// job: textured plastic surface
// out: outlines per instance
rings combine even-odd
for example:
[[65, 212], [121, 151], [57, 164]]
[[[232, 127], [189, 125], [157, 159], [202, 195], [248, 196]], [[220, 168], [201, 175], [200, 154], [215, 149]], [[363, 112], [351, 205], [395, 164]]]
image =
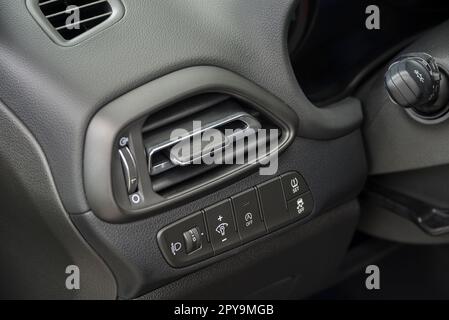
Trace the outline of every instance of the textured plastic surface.
[[347, 100], [333, 107], [320, 109], [310, 103], [299, 87], [291, 67], [286, 42], [290, 14], [295, 0], [226, 0], [172, 0], [168, 1], [122, 0], [127, 13], [118, 23], [73, 47], [61, 47], [52, 41], [31, 16], [24, 1], [2, 1], [0, 5], [0, 95], [17, 116], [25, 123], [44, 150], [65, 208], [72, 213], [86, 212], [88, 208], [83, 187], [82, 174], [85, 131], [91, 118], [102, 106], [134, 88], [171, 72], [187, 67], [201, 65], [214, 65], [233, 71], [263, 87], [294, 109], [302, 123], [298, 134], [304, 137], [320, 139], [333, 139], [349, 133], [359, 126], [362, 118], [361, 108], [357, 100]]
[[82, 33], [74, 39], [69, 40], [65, 40], [59, 33], [50, 23], [39, 8], [39, 0], [26, 0], [26, 4], [31, 14], [40, 26], [56, 44], [63, 46], [73, 46], [85, 40], [99, 32], [111, 26], [122, 18], [125, 14], [125, 10], [121, 0], [108, 0], [110, 7], [111, 5], [112, 13], [107, 20], [88, 30]]
[[369, 203], [361, 202], [361, 209], [362, 213], [358, 227], [362, 232], [375, 237], [385, 239], [390, 241], [411, 244], [417, 244], [421, 245], [426, 244], [430, 245], [441, 244], [445, 244], [449, 243], [449, 235], [437, 236], [438, 237], [427, 234], [414, 223], [411, 221], [402, 217], [397, 214], [378, 206]]
[[328, 286], [337, 271], [349, 244], [359, 217], [358, 203], [354, 201], [329, 211], [306, 225], [293, 227], [267, 241], [260, 241], [237, 255], [186, 276], [173, 283], [161, 287], [139, 298], [148, 300], [167, 299], [290, 299], [305, 298]]
[[[371, 174], [381, 174], [426, 168], [440, 165], [449, 164], [449, 145], [446, 140], [449, 135], [449, 125], [447, 121], [438, 124], [428, 125], [419, 122], [409, 116], [404, 110], [393, 103], [389, 98], [383, 83], [383, 76], [386, 70], [381, 70], [377, 76], [363, 88], [360, 95], [364, 103], [366, 120], [364, 130]], [[443, 68], [449, 69], [449, 59], [447, 55], [449, 45], [445, 39], [449, 31], [449, 21], [428, 32], [420, 39], [402, 53], [413, 52], [426, 52], [432, 55]]]
[[[203, 66], [184, 69], [165, 76], [138, 88], [113, 101], [98, 112], [90, 123], [86, 136], [86, 145], [84, 163], [84, 172], [86, 192], [91, 208], [99, 217], [107, 221], [121, 222], [150, 213], [160, 212], [168, 206], [187, 200], [201, 192], [206, 192], [214, 187], [240, 175], [257, 166], [257, 162], [246, 165], [236, 166], [227, 172], [203, 183], [199, 184], [190, 190], [185, 190], [175, 197], [168, 199], [158, 199], [149, 193], [150, 186], [143, 190], [147, 203], [140, 208], [129, 210], [119, 205], [115, 198], [112, 175], [113, 155], [120, 134], [124, 128], [148, 116], [190, 96], [210, 92], [220, 92], [239, 97], [251, 105], [278, 126], [282, 134], [279, 139], [278, 144], [279, 153], [285, 150], [295, 137], [298, 121], [296, 114], [281, 101], [253, 83], [231, 72], [220, 68]], [[135, 142], [136, 153], [140, 154], [138, 148], [144, 146], [139, 143]], [[140, 180], [148, 179], [142, 171]], [[135, 128], [140, 134], [141, 130], [136, 123]]]
[[373, 177], [373, 181], [379, 185], [388, 186], [388, 189], [392, 190], [434, 206], [436, 208], [449, 208], [449, 165], [443, 165], [419, 170], [407, 171], [391, 174], [381, 175]]
[[[286, 42], [290, 13], [295, 0], [226, 0], [155, 0], [123, 0], [127, 13], [120, 22], [73, 47], [62, 47], [54, 43], [37, 24], [27, 10], [25, 1], [3, 1], [0, 6], [0, 96], [36, 138], [44, 153], [30, 155], [27, 160], [38, 165], [48, 160], [45, 175], [24, 183], [20, 190], [33, 186], [30, 199], [19, 204], [31, 206], [29, 212], [45, 214], [45, 219], [39, 220], [40, 224], [50, 225], [69, 253], [77, 248], [82, 238], [68, 245], [72, 233], [56, 222], [66, 218], [59, 202], [58, 210], [36, 209], [44, 198], [49, 205], [57, 199], [54, 187], [45, 183], [51, 172], [64, 206], [69, 213], [80, 213], [88, 211], [83, 182], [83, 155], [86, 130], [91, 119], [105, 105], [133, 89], [175, 71], [194, 66], [212, 65], [234, 72], [265, 89], [294, 110], [300, 120], [298, 135], [309, 139], [300, 139], [283, 155], [282, 172], [297, 170], [303, 173], [314, 195], [316, 207], [310, 218], [355, 198], [363, 186], [366, 170], [362, 139], [358, 128], [362, 119], [360, 103], [357, 99], [348, 99], [322, 109], [317, 108], [309, 102], [298, 85], [290, 64]], [[119, 297], [135, 297], [204, 267], [203, 265], [176, 271], [168, 266], [158, 250], [155, 237], [161, 227], [189, 214], [264, 181], [267, 178], [254, 174], [206, 197], [170, 211], [138, 222], [119, 225], [108, 224], [100, 220], [91, 212], [73, 217], [84, 236], [102, 256], [117, 278]], [[301, 228], [290, 237], [281, 239], [268, 249], [264, 242], [253, 256], [256, 263], [264, 261], [257, 258], [261, 253], [276, 254], [275, 248], [297, 249], [301, 259], [295, 266], [308, 257], [325, 256], [322, 251], [316, 253], [315, 248], [326, 248], [337, 241], [324, 241], [321, 232], [328, 230], [318, 221], [313, 239], [301, 247], [289, 246], [292, 240], [301, 235]], [[344, 238], [337, 248], [330, 248], [334, 264], [328, 265], [326, 259], [317, 266], [322, 270], [334, 267], [341, 256], [355, 226], [354, 218], [329, 225], [343, 228], [336, 231]], [[108, 298], [114, 292], [112, 276], [101, 265], [99, 274], [91, 273], [93, 285], [100, 283], [99, 279], [106, 279]], [[213, 269], [232, 272], [229, 266], [216, 263]], [[312, 288], [321, 278], [308, 277], [307, 280]], [[27, 155], [26, 150], [14, 150], [13, 156]], [[247, 247], [226, 253], [230, 256], [245, 251]], [[75, 261], [85, 270], [83, 263], [94, 265], [90, 260]], [[325, 245], [316, 247], [312, 244], [322, 239]], [[9, 172], [21, 172], [22, 168], [11, 167]], [[213, 277], [218, 274], [210, 270], [205, 273]], [[52, 194], [49, 199], [45, 198], [50, 189]], [[79, 256], [79, 251], [69, 256]], [[14, 142], [14, 134], [8, 138]], [[58, 242], [48, 242], [57, 246]], [[10, 231], [16, 230], [8, 225]]]
[[[447, 120], [440, 123], [421, 123], [411, 117], [400, 107], [392, 103], [383, 84], [383, 75], [386, 70], [381, 70], [373, 79], [362, 88], [360, 95], [363, 101], [366, 118], [364, 129], [369, 167], [369, 174], [377, 176], [373, 179], [379, 184], [435, 206], [444, 208], [448, 207], [449, 191], [447, 183], [447, 166], [449, 162], [449, 145], [447, 141], [449, 134], [449, 124]], [[362, 220], [361, 229], [369, 234], [395, 241], [410, 243], [444, 243], [449, 241], [448, 236], [432, 237], [427, 235], [411, 222], [385, 209], [375, 205], [363, 204], [365, 214]], [[427, 52], [435, 58], [440, 67], [446, 71], [449, 67], [449, 60], [447, 53], [449, 46], [446, 39], [449, 31], [449, 21], [427, 32], [401, 54], [413, 52]]]
[[[40, 147], [27, 129], [0, 100], [0, 177], [0, 197], [1, 201], [0, 220], [0, 240], [1, 244], [0, 257], [0, 298], [5, 299], [116, 299], [116, 284], [113, 276], [105, 264], [84, 240], [72, 223], [57, 194], [48, 165]], [[77, 265], [80, 271], [80, 290], [67, 290], [65, 286], [66, 276], [66, 268], [70, 265]]]
[[[123, 298], [132, 298], [155, 289], [161, 286], [236, 253], [244, 251], [252, 242], [193, 266], [180, 269], [171, 268], [164, 259], [157, 245], [156, 234], [162, 228], [190, 214], [212, 205], [272, 178], [255, 173], [216, 192], [167, 212], [134, 222], [123, 224], [110, 224], [99, 219], [92, 213], [73, 216], [73, 220], [86, 238], [98, 251], [112, 269], [118, 282], [119, 296]], [[311, 215], [297, 223], [293, 227], [306, 223], [328, 210], [354, 199], [360, 192], [364, 184], [366, 172], [365, 156], [360, 132], [357, 131], [347, 136], [331, 141], [316, 141], [297, 138], [280, 158], [278, 174], [293, 171], [301, 172], [308, 184], [315, 202], [315, 208]], [[308, 259], [303, 252], [297, 251], [303, 261]], [[267, 236], [274, 238], [283, 230]], [[268, 237], [263, 237], [255, 241], [264, 242]], [[308, 254], [317, 253], [311, 248]]]

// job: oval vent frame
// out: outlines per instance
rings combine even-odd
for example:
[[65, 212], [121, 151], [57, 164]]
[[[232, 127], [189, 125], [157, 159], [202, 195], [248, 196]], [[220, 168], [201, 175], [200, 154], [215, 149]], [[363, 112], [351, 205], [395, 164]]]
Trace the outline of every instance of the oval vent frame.
[[[152, 187], [142, 133], [142, 127], [148, 118], [189, 98], [210, 93], [228, 95], [240, 101], [244, 101], [277, 126], [282, 132], [277, 149], [277, 154], [283, 153], [295, 139], [299, 124], [298, 114], [281, 100], [253, 82], [231, 71], [213, 66], [195, 66], [170, 73], [132, 90], [111, 102], [99, 110], [93, 117], [86, 131], [84, 158], [84, 174], [85, 190], [89, 205], [94, 214], [102, 220], [112, 223], [121, 223], [141, 219], [170, 210], [188, 202], [193, 201], [213, 192], [253, 172], [260, 167], [260, 160], [243, 165], [232, 166], [225, 173], [221, 172], [210, 179], [202, 180], [193, 187], [183, 188], [180, 192], [166, 196], [156, 193]], [[123, 136], [128, 136], [130, 149], [135, 156], [142, 194], [142, 203], [131, 205], [127, 194], [118, 191], [116, 181], [124, 181], [117, 157], [120, 141]], [[269, 152], [264, 158], [272, 156]]]

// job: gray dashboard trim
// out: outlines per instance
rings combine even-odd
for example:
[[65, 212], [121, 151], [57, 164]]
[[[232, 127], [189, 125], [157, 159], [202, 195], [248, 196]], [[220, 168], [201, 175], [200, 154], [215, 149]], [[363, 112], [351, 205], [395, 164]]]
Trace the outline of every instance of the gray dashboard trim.
[[[80, 215], [72, 215], [72, 220], [89, 242], [105, 260], [117, 279], [119, 298], [133, 298], [146, 293], [195, 271], [209, 266], [245, 250], [250, 247], [252, 242], [194, 265], [178, 269], [170, 267], [164, 258], [157, 244], [156, 236], [159, 230], [176, 221], [270, 179], [270, 176], [263, 176], [256, 172], [194, 201], [187, 202], [166, 212], [127, 223], [107, 223], [91, 212]], [[360, 131], [356, 131], [347, 136], [330, 141], [321, 141], [296, 138], [290, 147], [280, 156], [278, 174], [293, 171], [299, 171], [307, 182], [315, 200], [314, 212], [308, 217], [294, 224], [291, 228], [306, 226], [320, 216], [331, 210], [356, 198], [364, 186], [367, 171], [362, 137]], [[274, 239], [285, 230], [281, 229], [273, 233], [254, 241], [264, 243], [264, 239]], [[298, 252], [298, 258], [302, 261], [309, 259], [303, 252]], [[315, 257], [317, 253], [310, 244], [308, 253]], [[318, 255], [325, 255], [323, 251]]]
[[[364, 133], [370, 166], [369, 170], [371, 175], [388, 174], [435, 167], [449, 164], [449, 143], [447, 142], [449, 134], [449, 125], [447, 119], [441, 123], [427, 124], [422, 123], [413, 118], [402, 108], [394, 104], [390, 99], [384, 85], [384, 76], [386, 69], [384, 68], [373, 76], [371, 80], [362, 87], [358, 95], [363, 100], [365, 116]], [[449, 31], [449, 20], [426, 33], [398, 55], [414, 52], [425, 52], [433, 56], [442, 69], [449, 70], [449, 59], [447, 54], [449, 47], [446, 39]]]
[[0, 9], [0, 96], [35, 136], [46, 155], [59, 193], [67, 211], [71, 213], [83, 213], [89, 210], [83, 184], [83, 154], [86, 129], [91, 119], [103, 106], [133, 89], [177, 70], [198, 65], [212, 65], [232, 71], [255, 83], [277, 97], [294, 110], [301, 120], [298, 135], [306, 138], [328, 140], [343, 136], [355, 130], [363, 120], [360, 104], [355, 98], [324, 108], [317, 108], [306, 97], [299, 86], [291, 66], [287, 44], [287, 37], [291, 11], [295, 6], [296, 0], [190, 0], [151, 1], [145, 0], [122, 0], [126, 13], [122, 19], [107, 29], [72, 47], [62, 47], [52, 41], [31, 16], [24, 1], [1, 1]]
[[[46, 160], [41, 148], [28, 130], [0, 100], [0, 198], [2, 202], [0, 213], [0, 241], [2, 245], [0, 252], [0, 299], [116, 299], [117, 291], [115, 279], [108, 267], [84, 239], [73, 224], [68, 213], [64, 209], [59, 197]], [[66, 290], [65, 281], [68, 276], [65, 272], [68, 265], [77, 265], [80, 271], [80, 290]]]
[[121, 1], [122, 0], [107, 0], [111, 6], [112, 10], [112, 15], [106, 20], [92, 29], [86, 31], [77, 37], [73, 39], [69, 40], [65, 40], [55, 29], [49, 22], [48, 19], [44, 16], [39, 7], [39, 0], [26, 0], [26, 4], [28, 9], [33, 17], [40, 26], [57, 45], [69, 47], [73, 46], [93, 36], [97, 33], [111, 26], [118, 21], [123, 17], [125, 13], [125, 9]]
[[140, 218], [145, 213], [160, 211], [165, 206], [184, 202], [196, 194], [207, 191], [216, 186], [256, 167], [258, 163], [240, 166], [213, 180], [196, 186], [194, 190], [183, 192], [176, 197], [153, 205], [148, 208], [129, 211], [119, 207], [114, 196], [112, 172], [113, 152], [119, 138], [119, 134], [132, 123], [149, 116], [153, 113], [170, 106], [174, 103], [195, 95], [212, 92], [228, 94], [247, 101], [278, 124], [282, 132], [282, 136], [279, 142], [279, 153], [283, 151], [294, 139], [298, 121], [296, 114], [281, 101], [253, 83], [229, 71], [220, 68], [208, 66], [200, 66], [185, 69], [172, 73], [132, 91], [112, 102], [100, 110], [91, 121], [86, 135], [84, 169], [85, 188], [89, 203], [94, 212], [101, 218], [107, 221], [121, 222], [135, 218]]

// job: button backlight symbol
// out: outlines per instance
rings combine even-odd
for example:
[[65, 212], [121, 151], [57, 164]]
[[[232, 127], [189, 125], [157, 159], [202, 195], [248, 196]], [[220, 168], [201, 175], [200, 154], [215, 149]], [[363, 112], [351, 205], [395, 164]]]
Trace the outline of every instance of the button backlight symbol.
[[176, 256], [176, 253], [180, 251], [182, 247], [182, 244], [179, 242], [175, 242], [177, 243], [171, 243], [171, 251], [174, 256]]
[[302, 214], [305, 210], [304, 206], [304, 202], [303, 198], [299, 198], [297, 201], [297, 210], [298, 214]]
[[290, 182], [290, 184], [292, 188], [292, 193], [295, 194], [298, 192], [299, 192], [299, 182], [298, 178], [292, 178]]
[[248, 227], [252, 225], [253, 223], [253, 214], [250, 212], [249, 212], [245, 214], [245, 226]]
[[228, 223], [222, 223], [218, 225], [216, 229], [215, 229], [217, 233], [219, 233], [223, 238], [226, 234], [226, 228], [228, 227]]

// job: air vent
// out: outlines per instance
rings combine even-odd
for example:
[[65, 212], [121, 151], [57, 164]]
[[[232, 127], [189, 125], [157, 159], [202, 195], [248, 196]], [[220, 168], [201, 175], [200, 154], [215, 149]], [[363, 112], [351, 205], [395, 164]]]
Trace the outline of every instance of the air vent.
[[76, 44], [97, 32], [111, 25], [120, 19], [124, 13], [124, 8], [120, 0], [27, 0], [27, 5], [30, 11], [36, 20], [41, 26], [56, 43], [67, 46]]
[[[260, 154], [259, 150], [262, 146], [266, 152], [270, 151], [270, 137], [259, 137], [260, 129], [271, 129], [276, 128], [256, 111], [243, 101], [223, 94], [203, 94], [180, 102], [170, 108], [152, 115], [145, 123], [143, 127], [143, 139], [147, 156], [148, 173], [151, 179], [153, 191], [163, 196], [173, 196], [181, 190], [192, 188], [203, 179], [212, 179], [216, 176], [225, 174], [235, 166], [249, 163], [256, 159], [251, 159], [249, 155]], [[201, 142], [194, 146], [195, 138], [200, 139], [212, 133], [212, 128], [216, 138], [211, 141]], [[170, 135], [175, 131], [180, 129], [185, 132], [185, 136], [174, 138]], [[204, 159], [213, 155], [217, 163], [203, 163]], [[186, 153], [180, 152], [185, 150], [191, 150]], [[195, 127], [195, 121], [199, 126]]]

